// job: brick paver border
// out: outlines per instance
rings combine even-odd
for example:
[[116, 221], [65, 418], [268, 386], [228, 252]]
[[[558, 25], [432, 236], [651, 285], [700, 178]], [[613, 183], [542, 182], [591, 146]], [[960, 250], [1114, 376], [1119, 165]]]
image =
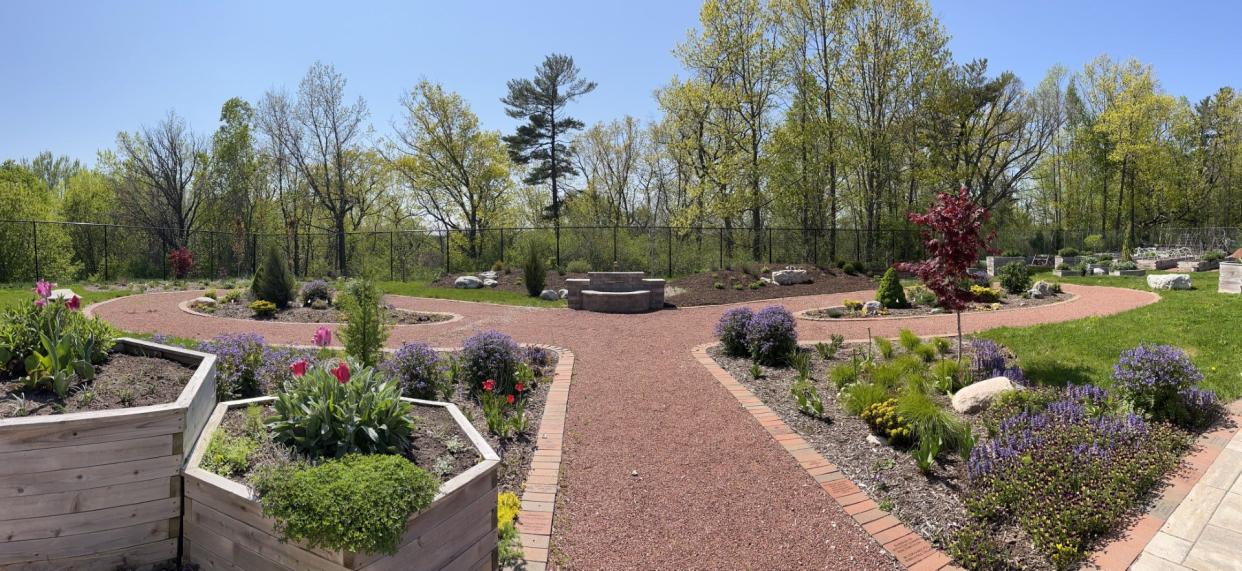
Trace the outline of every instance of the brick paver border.
[[1146, 546], [1163, 526], [1167, 519], [1204, 475], [1242, 425], [1242, 399], [1229, 405], [1225, 420], [1214, 429], [1201, 435], [1194, 444], [1192, 453], [1186, 457], [1184, 465], [1169, 483], [1151, 509], [1123, 532], [1123, 536], [1113, 541], [1095, 553], [1090, 561], [1090, 565], [1103, 571], [1123, 571], [1129, 568], [1143, 552]]
[[865, 531], [904, 566], [914, 571], [930, 571], [959, 569], [950, 564], [950, 558], [888, 513], [879, 509], [878, 504], [818, 452], [804, 439], [782, 421], [778, 415], [711, 358], [707, 350], [718, 343], [708, 343], [692, 348], [692, 355], [759, 423], [844, 510]]
[[536, 448], [521, 496], [521, 507], [516, 523], [523, 551], [526, 571], [544, 571], [547, 567], [551, 545], [552, 523], [556, 506], [563, 446], [563, 436], [575, 355], [566, 348], [548, 345], [526, 345], [542, 347], [558, 353], [558, 360], [541, 419], [536, 440]]

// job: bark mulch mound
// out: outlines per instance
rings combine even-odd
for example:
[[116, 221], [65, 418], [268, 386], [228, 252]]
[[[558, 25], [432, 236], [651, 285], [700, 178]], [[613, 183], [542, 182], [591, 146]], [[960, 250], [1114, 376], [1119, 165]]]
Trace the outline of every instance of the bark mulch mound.
[[[750, 287], [760, 281], [760, 277], [771, 278], [771, 271], [763, 272], [763, 266], [748, 267], [749, 272], [741, 270], [721, 270], [713, 272], [705, 272], [676, 278], [669, 282], [666, 292], [666, 302], [681, 307], [735, 303], [788, 297], [827, 294], [875, 289], [875, 282], [867, 276], [846, 274], [840, 270], [819, 268], [806, 265], [795, 266], [809, 271], [814, 283], [782, 286], [772, 283], [766, 285]], [[785, 265], [771, 265], [768, 270], [783, 270]], [[716, 288], [716, 284], [720, 284], [722, 288]], [[741, 288], [737, 288], [735, 284], [740, 284]]]
[[[243, 303], [220, 303], [213, 307], [200, 307], [195, 310], [212, 316], [260, 321], [270, 321], [300, 323], [343, 323], [347, 320], [344, 313], [335, 308], [319, 309], [308, 307], [290, 307], [279, 311], [271, 318], [257, 318], [251, 309]], [[414, 312], [387, 308], [387, 322], [396, 325], [408, 325], [441, 322], [452, 318], [449, 314]]]
[[178, 398], [195, 369], [172, 360], [119, 353], [115, 353], [104, 363], [97, 366], [94, 380], [76, 385], [63, 400], [50, 390], [27, 390], [19, 379], [0, 379], [0, 417], [57, 414], [97, 410], [107, 410], [170, 403]]

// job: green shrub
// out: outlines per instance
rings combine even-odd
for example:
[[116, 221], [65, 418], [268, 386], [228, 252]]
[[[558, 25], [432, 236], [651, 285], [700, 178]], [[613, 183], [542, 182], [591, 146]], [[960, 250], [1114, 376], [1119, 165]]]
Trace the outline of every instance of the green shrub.
[[212, 436], [201, 462], [203, 468], [224, 477], [233, 477], [244, 473], [248, 467], [250, 456], [256, 449], [258, 445], [254, 440], [248, 437], [230, 436], [222, 430], [217, 430]]
[[833, 367], [829, 372], [829, 377], [833, 384], [840, 390], [857, 382], [859, 375], [859, 367], [853, 363], [847, 363]]
[[263, 300], [257, 300], [248, 305], [254, 316], [260, 318], [269, 318], [275, 315], [277, 311], [277, 306], [271, 302]]
[[296, 283], [283, 254], [278, 248], [269, 248], [263, 262], [258, 268], [251, 285], [251, 292], [255, 299], [269, 302], [275, 305], [277, 309], [285, 308], [294, 298]]
[[1098, 234], [1092, 234], [1083, 239], [1083, 245], [1086, 250], [1092, 252], [1098, 252], [1103, 248], [1104, 242], [1103, 237]]
[[932, 337], [932, 344], [940, 355], [947, 355], [951, 353], [952, 349], [952, 345], [949, 339], [945, 337]]
[[1121, 261], [1113, 263], [1112, 267], [1113, 270], [1123, 271], [1134, 270], [1138, 269], [1137, 263], [1133, 261]]
[[1225, 253], [1221, 251], [1217, 250], [1211, 250], [1206, 252], [1201, 256], [1201, 260], [1205, 262], [1219, 262], [1225, 258]]
[[899, 345], [908, 352], [913, 352], [922, 342], [921, 338], [910, 330], [908, 329], [901, 329], [899, 333]]
[[311, 548], [395, 554], [410, 515], [430, 505], [441, 486], [437, 478], [400, 456], [352, 454], [311, 467], [296, 465], [263, 470], [254, 482], [265, 516], [275, 518], [277, 534], [284, 540], [305, 541]]
[[889, 339], [881, 337], [873, 337], [873, 342], [880, 356], [885, 359], [891, 359], [894, 354], [894, 348], [892, 343]]
[[569, 273], [587, 273], [591, 271], [591, 266], [588, 260], [577, 259], [569, 262], [566, 267], [566, 271]]
[[910, 306], [906, 298], [904, 289], [901, 284], [897, 271], [893, 268], [889, 268], [883, 275], [878, 285], [876, 298], [880, 303], [882, 307], [889, 308], [905, 308]]
[[546, 273], [546, 266], [535, 247], [531, 246], [527, 251], [527, 255], [523, 265], [523, 282], [529, 295], [533, 297], [539, 296], [545, 287]]
[[845, 389], [844, 407], [852, 414], [859, 415], [871, 405], [889, 400], [889, 392], [885, 387], [869, 382], [856, 382]]
[[1058, 250], [1057, 254], [1062, 257], [1075, 257], [1079, 256], [1080, 252], [1077, 248], [1070, 247], [1066, 247]]
[[1018, 262], [1014, 262], [1004, 266], [998, 270], [997, 276], [1002, 287], [1012, 295], [1020, 295], [1030, 289], [1031, 281], [1028, 269], [1024, 263]]
[[820, 357], [826, 361], [834, 359], [837, 353], [844, 342], [844, 336], [837, 334], [832, 334], [828, 343], [818, 342], [814, 346]]
[[938, 301], [934, 292], [922, 285], [915, 285], [906, 289], [906, 295], [909, 302], [915, 305], [925, 307], [933, 307], [937, 305]]
[[992, 288], [979, 285], [970, 285], [970, 291], [971, 297], [977, 301], [983, 303], [994, 303], [999, 301], [999, 292]]
[[842, 300], [842, 304], [844, 308], [852, 312], [860, 311], [863, 307], [863, 302], [847, 298]]
[[959, 452], [963, 459], [967, 459], [974, 443], [969, 424], [962, 421], [922, 391], [916, 390], [906, 390], [898, 400], [897, 411], [912, 427], [916, 444], [913, 453], [919, 468], [925, 472], [930, 470], [933, 462], [942, 450]]
[[268, 422], [274, 440], [290, 446], [313, 458], [343, 456], [352, 452], [397, 454], [406, 448], [412, 427], [409, 404], [401, 400], [398, 382], [377, 375], [373, 369], [364, 367], [352, 372], [347, 363], [343, 362], [330, 371], [324, 366], [316, 366], [301, 377], [296, 377], [286, 384], [273, 403], [275, 414]]
[[933, 345], [926, 343], [919, 343], [912, 352], [914, 354], [921, 358], [924, 363], [930, 363], [936, 359], [937, 355], [937, 349]]
[[501, 272], [505, 270], [506, 266], [504, 262], [500, 260], [495, 260], [490, 269], [494, 272]]
[[340, 337], [349, 356], [368, 367], [377, 365], [382, 359], [383, 346], [389, 334], [389, 328], [386, 317], [386, 310], [382, 305], [382, 293], [371, 281], [364, 279], [350, 282], [339, 299], [339, 304], [345, 315], [346, 322], [340, 330]]

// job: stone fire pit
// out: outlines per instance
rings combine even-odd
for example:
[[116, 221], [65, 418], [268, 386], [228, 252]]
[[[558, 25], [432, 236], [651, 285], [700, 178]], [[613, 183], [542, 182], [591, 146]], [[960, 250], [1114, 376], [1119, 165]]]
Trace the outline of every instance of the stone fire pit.
[[568, 306], [572, 309], [606, 313], [639, 313], [661, 309], [664, 303], [665, 279], [644, 279], [644, 272], [588, 272], [588, 279], [574, 278], [566, 280]]

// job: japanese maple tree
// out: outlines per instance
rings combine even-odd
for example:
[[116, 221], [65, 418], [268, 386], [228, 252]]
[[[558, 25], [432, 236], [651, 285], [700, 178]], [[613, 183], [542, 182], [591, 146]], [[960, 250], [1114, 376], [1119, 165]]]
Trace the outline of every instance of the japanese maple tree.
[[969, 306], [970, 293], [963, 285], [968, 278], [967, 270], [976, 263], [980, 251], [990, 252], [989, 244], [995, 236], [995, 229], [984, 235], [984, 228], [990, 217], [987, 209], [972, 202], [967, 188], [963, 185], [958, 192], [940, 192], [933, 206], [925, 213], [909, 213], [909, 221], [922, 227], [921, 236], [929, 257], [921, 261], [895, 264], [898, 270], [913, 272], [934, 293], [940, 306], [957, 313], [957, 321], [960, 361], [962, 345], [961, 311]]

